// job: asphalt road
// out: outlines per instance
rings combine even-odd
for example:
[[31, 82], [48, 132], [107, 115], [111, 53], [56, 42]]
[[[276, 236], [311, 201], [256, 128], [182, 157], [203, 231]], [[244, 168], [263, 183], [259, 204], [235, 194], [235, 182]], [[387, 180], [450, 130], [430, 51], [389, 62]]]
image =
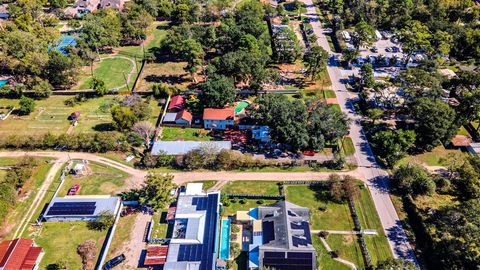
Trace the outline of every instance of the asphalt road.
[[[388, 192], [388, 174], [380, 168], [370, 147], [361, 126], [361, 117], [355, 113], [351, 100], [359, 97], [348, 92], [343, 82], [341, 68], [334, 63], [330, 62], [327, 68], [329, 74], [332, 82], [332, 87], [336, 94], [338, 102], [343, 112], [346, 113], [351, 120], [350, 131], [350, 135], [352, 139], [356, 150], [355, 156], [359, 169], [365, 177], [363, 180], [368, 187], [371, 193], [382, 224], [389, 241], [392, 251], [395, 257], [413, 261], [418, 264], [414, 251], [408, 240], [392, 202]], [[336, 54], [330, 50], [328, 42], [312, 0], [302, 0], [307, 6], [307, 12], [305, 15], [309, 17], [315, 34], [318, 38], [318, 44], [331, 54]]]

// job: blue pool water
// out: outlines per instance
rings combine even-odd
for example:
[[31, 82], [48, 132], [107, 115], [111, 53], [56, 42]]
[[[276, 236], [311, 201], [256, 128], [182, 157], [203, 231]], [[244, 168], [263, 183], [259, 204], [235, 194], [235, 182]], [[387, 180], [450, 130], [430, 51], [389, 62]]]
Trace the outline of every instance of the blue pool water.
[[221, 229], [220, 250], [220, 259], [224, 260], [228, 260], [230, 256], [230, 220], [224, 218], [221, 222]]
[[9, 80], [0, 80], [0, 88], [8, 83]]

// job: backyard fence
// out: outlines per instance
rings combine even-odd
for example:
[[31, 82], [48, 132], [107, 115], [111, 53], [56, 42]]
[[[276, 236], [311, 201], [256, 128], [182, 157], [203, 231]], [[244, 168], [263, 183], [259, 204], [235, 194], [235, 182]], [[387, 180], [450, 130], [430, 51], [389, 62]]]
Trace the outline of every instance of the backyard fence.
[[280, 200], [284, 200], [286, 196], [282, 195], [276, 195], [258, 194], [226, 194], [227, 198], [232, 199], [263, 199]]

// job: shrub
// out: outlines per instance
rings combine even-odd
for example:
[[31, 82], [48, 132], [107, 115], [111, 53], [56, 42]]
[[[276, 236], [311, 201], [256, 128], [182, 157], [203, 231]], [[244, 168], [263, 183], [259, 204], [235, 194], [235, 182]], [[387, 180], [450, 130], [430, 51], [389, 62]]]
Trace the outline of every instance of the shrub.
[[246, 204], [246, 200], [244, 199], [240, 199], [239, 203], [242, 204]]
[[325, 238], [330, 234], [326, 231], [320, 231], [318, 234], [319, 237]]

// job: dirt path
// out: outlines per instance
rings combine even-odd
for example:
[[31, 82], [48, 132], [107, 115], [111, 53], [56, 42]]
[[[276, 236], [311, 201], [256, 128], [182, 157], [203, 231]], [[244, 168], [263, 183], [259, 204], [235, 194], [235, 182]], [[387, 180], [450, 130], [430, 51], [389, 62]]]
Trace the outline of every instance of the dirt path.
[[48, 190], [50, 185], [54, 179], [57, 173], [62, 167], [62, 165], [67, 161], [64, 159], [59, 159], [55, 161], [55, 162], [48, 172], [45, 180], [42, 184], [27, 212], [19, 224], [12, 238], [16, 238], [21, 236], [28, 226], [31, 219], [33, 215], [36, 211], [38, 207], [41, 207], [40, 202], [44, 199], [45, 195]]
[[141, 257], [142, 250], [144, 250], [146, 246], [143, 237], [147, 223], [151, 221], [152, 216], [146, 214], [138, 213], [133, 226], [133, 230], [131, 231], [130, 238], [128, 242], [124, 243], [123, 247], [124, 248], [120, 250], [119, 254], [123, 253], [126, 257], [125, 261], [122, 265], [121, 269], [136, 269], [139, 264], [139, 260]]
[[[350, 267], [351, 269], [355, 270], [357, 269], [355, 264], [351, 262], [337, 257], [338, 258], [333, 258], [334, 260], [346, 265]], [[330, 253], [332, 252], [332, 250], [331, 248], [323, 237], [320, 237], [320, 239], [322, 243], [326, 250]]]

